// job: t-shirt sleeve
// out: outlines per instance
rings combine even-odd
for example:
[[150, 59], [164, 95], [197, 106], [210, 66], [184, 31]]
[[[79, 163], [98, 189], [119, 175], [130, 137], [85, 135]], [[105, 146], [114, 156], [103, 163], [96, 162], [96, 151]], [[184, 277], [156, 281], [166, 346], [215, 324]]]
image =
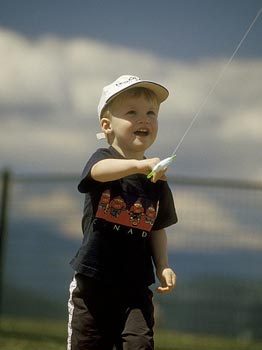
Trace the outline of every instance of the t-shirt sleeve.
[[157, 217], [155, 221], [154, 225], [152, 229], [155, 230], [159, 230], [165, 228], [174, 224], [177, 223], [178, 220], [175, 207], [173, 196], [170, 188], [167, 182], [165, 181], [161, 181], [161, 185], [158, 190], [160, 191], [159, 207]]
[[109, 158], [112, 158], [112, 155], [109, 150], [105, 148], [106, 149], [101, 148], [103, 149], [99, 149], [91, 156], [83, 170], [78, 187], [79, 192], [84, 193], [86, 193], [90, 191], [91, 186], [96, 184], [98, 182], [93, 179], [92, 178], [90, 173], [92, 168], [95, 164], [101, 160]]

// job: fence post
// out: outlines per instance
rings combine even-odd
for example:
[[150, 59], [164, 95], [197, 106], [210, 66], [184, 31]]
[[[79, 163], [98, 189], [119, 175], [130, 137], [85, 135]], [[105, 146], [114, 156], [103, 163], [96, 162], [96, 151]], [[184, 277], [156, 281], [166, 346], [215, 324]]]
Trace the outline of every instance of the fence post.
[[1, 177], [2, 187], [0, 207], [0, 314], [2, 310], [3, 283], [4, 271], [4, 262], [5, 248], [5, 244], [7, 237], [7, 227], [8, 209], [8, 205], [10, 181], [11, 176], [10, 175], [10, 171], [8, 170], [4, 170]]

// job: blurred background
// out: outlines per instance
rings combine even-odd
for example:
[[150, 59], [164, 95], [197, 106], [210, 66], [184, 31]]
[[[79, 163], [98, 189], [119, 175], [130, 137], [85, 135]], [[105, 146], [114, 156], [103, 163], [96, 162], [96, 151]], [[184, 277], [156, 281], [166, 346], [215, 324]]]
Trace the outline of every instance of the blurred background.
[[[96, 110], [102, 87], [123, 74], [132, 74], [164, 84], [170, 91], [169, 98], [160, 108], [158, 139], [146, 155], [163, 158], [172, 153], [218, 76], [261, 7], [261, 0], [171, 0], [109, 1], [36, 1], [0, 0], [0, 170], [2, 174], [1, 227], [1, 298], [2, 340], [20, 338], [20, 345], [12, 345], [14, 349], [22, 348], [22, 334], [27, 334], [26, 330], [20, 332], [16, 320], [59, 322], [61, 329], [66, 328], [68, 287], [72, 274], [69, 264], [81, 241], [81, 217], [84, 197], [76, 192], [77, 182], [86, 161], [96, 148], [106, 146], [105, 142], [96, 140], [99, 125]], [[231, 338], [234, 344], [252, 344], [261, 339], [262, 281], [262, 215], [262, 158], [261, 154], [262, 138], [262, 44], [262, 20], [260, 16], [179, 149], [176, 161], [170, 166], [168, 173], [179, 217], [179, 223], [168, 229], [170, 262], [178, 274], [177, 290], [171, 295], [155, 298], [158, 330], [173, 334], [169, 344], [166, 337], [157, 342], [164, 348], [184, 348], [178, 341], [182, 335], [186, 348], [191, 335]], [[45, 349], [59, 348], [56, 338], [50, 337]], [[219, 346], [218, 340], [213, 349]]]

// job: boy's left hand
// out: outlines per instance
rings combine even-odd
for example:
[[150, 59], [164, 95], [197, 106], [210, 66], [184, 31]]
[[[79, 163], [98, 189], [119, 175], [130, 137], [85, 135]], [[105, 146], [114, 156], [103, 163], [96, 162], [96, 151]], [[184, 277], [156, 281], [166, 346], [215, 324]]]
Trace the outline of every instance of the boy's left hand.
[[167, 169], [166, 167], [165, 169], [158, 171], [154, 173], [151, 179], [151, 182], [155, 183], [159, 180], [166, 181], [167, 179], [165, 173]]
[[161, 294], [170, 292], [174, 289], [176, 282], [176, 275], [172, 269], [170, 268], [163, 268], [165, 269], [158, 270], [156, 271], [157, 275], [158, 278], [161, 284], [162, 285], [157, 287], [157, 292]]

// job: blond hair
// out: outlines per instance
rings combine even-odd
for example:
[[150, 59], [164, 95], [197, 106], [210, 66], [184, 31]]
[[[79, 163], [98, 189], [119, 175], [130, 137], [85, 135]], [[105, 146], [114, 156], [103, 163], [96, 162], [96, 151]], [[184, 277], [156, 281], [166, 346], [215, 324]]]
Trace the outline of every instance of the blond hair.
[[110, 118], [112, 114], [111, 112], [113, 107], [114, 106], [121, 103], [124, 99], [131, 97], [132, 98], [138, 98], [142, 96], [148, 101], [150, 102], [157, 107], [159, 107], [159, 103], [160, 104], [156, 95], [152, 90], [142, 87], [135, 87], [125, 91], [118, 95], [114, 98], [106, 105], [101, 114], [101, 118]]

